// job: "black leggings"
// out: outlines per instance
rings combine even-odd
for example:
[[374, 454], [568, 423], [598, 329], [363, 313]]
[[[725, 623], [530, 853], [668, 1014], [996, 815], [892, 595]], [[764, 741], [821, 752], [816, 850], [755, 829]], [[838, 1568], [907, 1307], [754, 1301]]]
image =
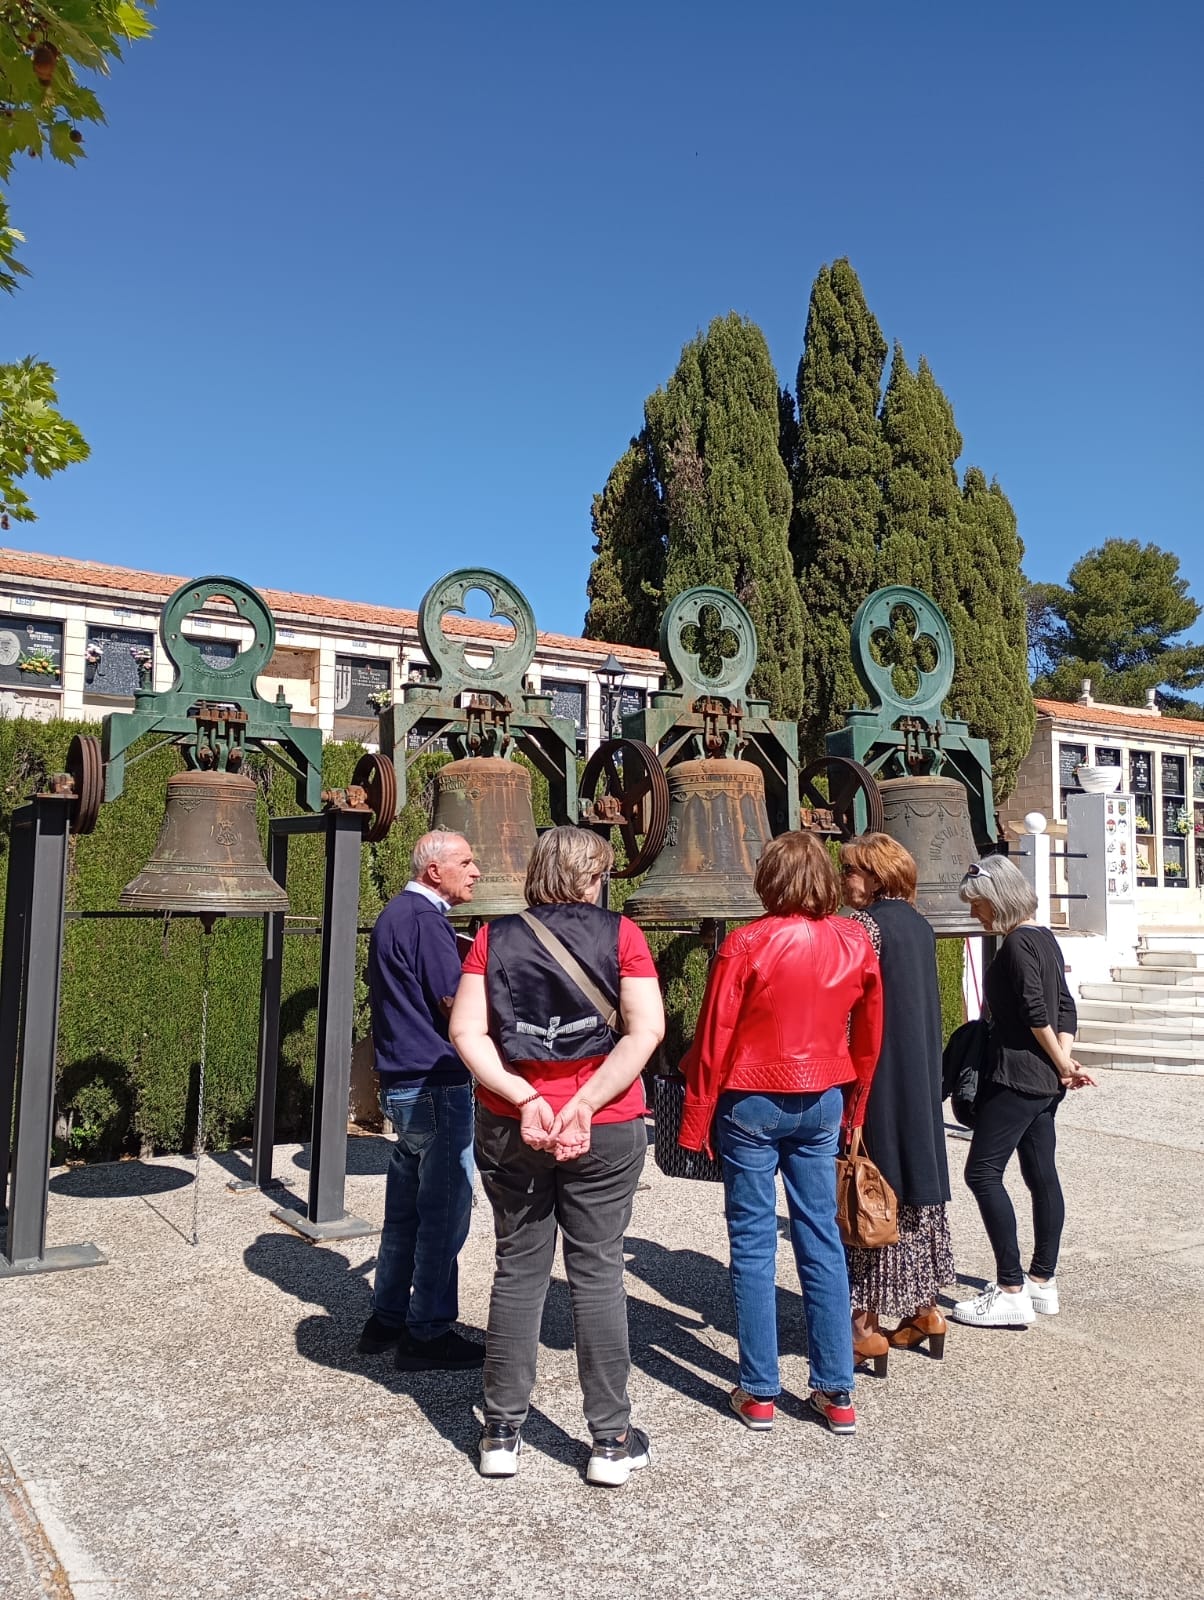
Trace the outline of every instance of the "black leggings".
[[977, 1107], [973, 1136], [965, 1170], [965, 1181], [976, 1198], [995, 1257], [998, 1284], [1005, 1287], [1022, 1287], [1023, 1279], [1014, 1209], [1003, 1184], [1003, 1175], [1013, 1153], [1018, 1153], [1021, 1175], [1032, 1197], [1034, 1244], [1030, 1275], [1042, 1279], [1054, 1277], [1065, 1214], [1064, 1200], [1055, 1165], [1055, 1114], [1062, 1095], [1033, 1096], [991, 1083], [985, 1087]]

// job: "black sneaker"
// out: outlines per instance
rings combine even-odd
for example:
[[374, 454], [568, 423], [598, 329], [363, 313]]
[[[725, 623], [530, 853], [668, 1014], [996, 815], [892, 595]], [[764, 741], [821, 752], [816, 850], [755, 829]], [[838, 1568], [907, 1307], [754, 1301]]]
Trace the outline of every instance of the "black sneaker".
[[522, 1442], [519, 1427], [502, 1423], [487, 1423], [482, 1430], [479, 1442], [480, 1475], [487, 1477], [512, 1477], [516, 1475]]
[[379, 1354], [398, 1346], [405, 1339], [406, 1333], [404, 1325], [393, 1325], [383, 1322], [374, 1312], [363, 1327], [357, 1347], [358, 1353], [369, 1354]]
[[453, 1329], [432, 1340], [421, 1340], [407, 1332], [404, 1341], [399, 1343], [396, 1365], [399, 1369], [409, 1371], [436, 1371], [468, 1369], [482, 1366], [486, 1355], [484, 1346], [466, 1339]]
[[625, 1484], [632, 1471], [646, 1467], [651, 1461], [650, 1440], [646, 1432], [629, 1425], [625, 1435], [599, 1438], [594, 1441], [586, 1472], [586, 1481], [592, 1484], [608, 1486], [620, 1486]]

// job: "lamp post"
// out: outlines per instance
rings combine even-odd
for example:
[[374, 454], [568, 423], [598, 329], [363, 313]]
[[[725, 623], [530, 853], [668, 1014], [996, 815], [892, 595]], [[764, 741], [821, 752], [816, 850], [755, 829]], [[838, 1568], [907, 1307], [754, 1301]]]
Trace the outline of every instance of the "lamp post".
[[620, 703], [618, 699], [625, 669], [612, 651], [595, 672], [602, 689], [602, 740], [621, 736], [621, 726], [616, 727], [616, 710]]

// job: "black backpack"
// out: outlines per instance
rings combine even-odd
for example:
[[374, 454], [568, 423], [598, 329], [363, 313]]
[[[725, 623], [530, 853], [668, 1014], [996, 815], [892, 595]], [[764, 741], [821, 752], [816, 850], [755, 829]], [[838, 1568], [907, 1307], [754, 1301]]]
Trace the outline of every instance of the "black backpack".
[[989, 1023], [984, 1016], [955, 1028], [945, 1047], [942, 1056], [942, 1097], [950, 1100], [954, 1117], [962, 1126], [973, 1127], [975, 1119], [976, 1105], [980, 1088], [989, 1078]]

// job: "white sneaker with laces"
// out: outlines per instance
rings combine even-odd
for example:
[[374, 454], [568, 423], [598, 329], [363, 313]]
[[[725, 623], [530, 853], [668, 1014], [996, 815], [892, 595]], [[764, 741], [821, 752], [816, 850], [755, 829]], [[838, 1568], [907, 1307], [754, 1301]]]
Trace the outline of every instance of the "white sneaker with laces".
[[1034, 1306], [1027, 1289], [1009, 1293], [995, 1284], [989, 1284], [982, 1294], [974, 1298], [956, 1303], [949, 1315], [961, 1324], [984, 1327], [1026, 1327], [1035, 1321]]
[[1057, 1315], [1060, 1308], [1056, 1277], [1049, 1279], [1042, 1283], [1031, 1279], [1025, 1274], [1024, 1284], [1035, 1312], [1044, 1315]]

